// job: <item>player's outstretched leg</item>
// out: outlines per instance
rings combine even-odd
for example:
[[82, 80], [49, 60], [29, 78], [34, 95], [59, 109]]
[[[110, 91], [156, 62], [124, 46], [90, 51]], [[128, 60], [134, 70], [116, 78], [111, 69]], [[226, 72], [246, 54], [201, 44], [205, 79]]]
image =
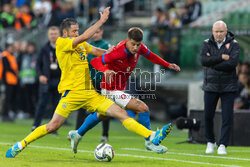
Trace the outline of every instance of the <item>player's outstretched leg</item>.
[[36, 140], [44, 136], [49, 133], [56, 131], [63, 123], [66, 119], [66, 118], [56, 113], [55, 112], [52, 119], [48, 124], [40, 126], [37, 128], [26, 137], [20, 142], [17, 143], [12, 146], [6, 153], [6, 157], [9, 158], [13, 158], [25, 148], [27, 147], [27, 145]]
[[156, 145], [157, 146], [163, 141], [170, 132], [172, 128], [172, 124], [170, 123], [166, 125], [162, 128], [151, 135], [151, 140], [152, 144]]

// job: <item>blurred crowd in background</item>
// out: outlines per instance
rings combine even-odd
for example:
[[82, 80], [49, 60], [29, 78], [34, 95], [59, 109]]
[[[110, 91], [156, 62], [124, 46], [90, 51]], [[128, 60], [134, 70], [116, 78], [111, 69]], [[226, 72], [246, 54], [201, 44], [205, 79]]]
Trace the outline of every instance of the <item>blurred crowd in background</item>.
[[[68, 17], [87, 17], [88, 22], [90, 22], [98, 17], [99, 15], [98, 11], [102, 11], [106, 6], [111, 6], [111, 15], [108, 22], [105, 24], [110, 25], [115, 24], [115, 16], [119, 10], [121, 5], [124, 5], [124, 13], [123, 18], [127, 15], [132, 11], [135, 1], [131, 0], [89, 0], [91, 1], [85, 0], [2, 0], [0, 3], [0, 30], [6, 28], [13, 28], [16, 30], [21, 30], [24, 28], [28, 29], [32, 29], [38, 27], [46, 27], [54, 25], [59, 26], [62, 20]], [[194, 21], [200, 16], [202, 11], [202, 7], [200, 2], [195, 0], [186, 0], [183, 6], [177, 8], [173, 0], [164, 0], [164, 7], [157, 7], [153, 14], [152, 20], [153, 26], [166, 27], [164, 26], [173, 27], [179, 27], [182, 25], [186, 25]], [[141, 0], [142, 6], [144, 5], [143, 0]]]
[[239, 63], [237, 67], [238, 82], [239, 86], [239, 90], [236, 97], [234, 107], [235, 110], [240, 109], [250, 109], [250, 64], [246, 62], [242, 62], [244, 63]]
[[[98, 11], [102, 11], [107, 6], [111, 6], [111, 15], [105, 26], [110, 26], [119, 25], [121, 20], [129, 16], [134, 7], [134, 4], [139, 2], [138, 9], [142, 9], [147, 7], [144, 0], [137, 1], [129, 0], [0, 0], [0, 32], [12, 30], [14, 32], [30, 31], [34, 30], [38, 31], [46, 30], [51, 26], [59, 26], [62, 20], [69, 17], [76, 18], [81, 23], [89, 24], [99, 16]], [[1, 86], [3, 87], [3, 82], [8, 83], [10, 85], [15, 85], [11, 93], [13, 93], [10, 104], [11, 108], [6, 111], [2, 111], [2, 121], [14, 121], [14, 117], [23, 118], [33, 118], [38, 99], [38, 85], [39, 81], [36, 72], [36, 65], [38, 56], [41, 49], [36, 42], [40, 39], [26, 40], [10, 40], [6, 39], [5, 45], [0, 47], [0, 54], [1, 58], [0, 69]], [[166, 60], [173, 63], [179, 64], [179, 49], [179, 38], [178, 28], [187, 26], [201, 16], [202, 12], [202, 3], [197, 0], [183, 0], [181, 5], [176, 5], [175, 0], [162, 0], [163, 6], [158, 6], [150, 13], [146, 13], [151, 16], [151, 29], [148, 38], [151, 42], [152, 50], [154, 49], [154, 44], [156, 43], [156, 49], [159, 50], [158, 55], [162, 57]], [[235, 101], [235, 109], [249, 109], [250, 105], [250, 90], [249, 63], [243, 62], [238, 66], [239, 88], [239, 92]], [[16, 74], [16, 79], [12, 76], [6, 75], [6, 81], [2, 80], [4, 71], [5, 71], [3, 57], [7, 57], [9, 70]], [[1, 97], [4, 98], [4, 92], [7, 87], [1, 89]], [[159, 70], [159, 66], [154, 66], [155, 71]], [[119, 15], [121, 10], [124, 11]]]

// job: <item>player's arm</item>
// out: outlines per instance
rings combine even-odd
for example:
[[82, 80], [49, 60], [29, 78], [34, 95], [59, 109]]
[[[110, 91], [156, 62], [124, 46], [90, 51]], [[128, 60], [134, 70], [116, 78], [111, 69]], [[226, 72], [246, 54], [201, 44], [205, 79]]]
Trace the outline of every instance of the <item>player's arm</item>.
[[113, 77], [115, 74], [116, 73], [112, 70], [108, 69], [109, 68], [104, 65], [106, 64], [110, 64], [112, 60], [113, 61], [114, 61], [118, 59], [121, 59], [120, 53], [119, 55], [117, 51], [118, 50], [114, 50], [110, 52], [107, 52], [101, 56], [95, 58], [90, 61], [92, 62], [90, 62], [93, 67], [98, 70], [103, 72], [104, 73], [105, 81], [109, 84], [113, 81]]
[[116, 73], [113, 71], [108, 69], [105, 65], [105, 53], [104, 55], [97, 57], [91, 60], [91, 65], [96, 69], [103, 72], [105, 79], [105, 80], [109, 85], [113, 80], [113, 75]]
[[103, 49], [92, 46], [92, 51], [90, 53], [97, 56], [101, 56], [107, 52], [109, 52], [113, 50], [114, 46], [112, 46], [109, 48], [107, 48], [108, 50]]
[[111, 7], [106, 7], [108, 8], [105, 8], [104, 12], [99, 12], [100, 14], [100, 19], [92, 26], [87, 29], [84, 33], [79, 36], [75, 38], [72, 45], [73, 45], [73, 49], [74, 48], [79, 44], [91, 38], [94, 34], [107, 20], [109, 16], [110, 10], [109, 12], [110, 8]]
[[156, 64], [167, 67], [167, 68], [172, 69], [176, 71], [180, 71], [181, 70], [179, 66], [175, 64], [169, 63], [164, 60], [149, 50], [147, 49], [146, 55], [145, 53], [143, 56], [153, 63]]
[[95, 58], [90, 61], [92, 62], [90, 62], [93, 67], [99, 71], [104, 72], [109, 69], [104, 65], [106, 64], [110, 63], [109, 62], [107, 58], [106, 53], [102, 54], [104, 55]]
[[104, 65], [109, 64], [113, 61], [115, 61], [119, 59], [123, 59], [123, 57], [121, 53], [120, 54], [120, 49], [113, 49], [113, 50], [109, 52], [105, 52], [102, 56], [97, 57], [91, 60], [91, 62], [90, 62], [93, 67], [99, 71], [104, 72], [108, 69], [108, 68]]
[[97, 56], [102, 56], [104, 54], [106, 54], [104, 53], [108, 51], [107, 50], [99, 48], [92, 46], [92, 49], [90, 53]]

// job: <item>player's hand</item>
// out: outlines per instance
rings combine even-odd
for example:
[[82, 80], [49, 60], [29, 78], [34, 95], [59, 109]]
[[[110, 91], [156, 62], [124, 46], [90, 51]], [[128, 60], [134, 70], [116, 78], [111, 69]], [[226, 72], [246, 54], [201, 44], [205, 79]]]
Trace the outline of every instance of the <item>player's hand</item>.
[[102, 23], [103, 24], [106, 22], [109, 16], [110, 12], [110, 7], [109, 7], [105, 8], [105, 9], [103, 13], [101, 12], [99, 12], [100, 16], [100, 20]]
[[113, 44], [107, 51], [107, 52], [111, 52], [115, 46]]
[[104, 73], [106, 83], [110, 84], [110, 83], [114, 81], [113, 75], [114, 77], [115, 73], [113, 70], [106, 70]]
[[170, 69], [172, 69], [176, 71], [180, 71], [181, 70], [179, 66], [175, 64], [171, 64], [167, 67]]
[[42, 75], [39, 76], [39, 81], [43, 84], [47, 84], [48, 78], [46, 76]]

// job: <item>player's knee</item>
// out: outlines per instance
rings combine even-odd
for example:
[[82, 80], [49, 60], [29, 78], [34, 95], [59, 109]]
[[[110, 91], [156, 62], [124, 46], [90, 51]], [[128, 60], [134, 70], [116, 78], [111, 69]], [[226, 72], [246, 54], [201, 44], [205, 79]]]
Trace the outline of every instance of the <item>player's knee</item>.
[[129, 118], [129, 116], [127, 112], [123, 109], [121, 109], [117, 112], [119, 112], [119, 116], [120, 117], [116, 118], [122, 122], [127, 119]]
[[145, 103], [141, 103], [139, 106], [138, 111], [139, 109], [139, 113], [143, 113], [148, 111], [149, 109], [149, 108]]
[[108, 118], [108, 116], [100, 115], [102, 114], [97, 113], [97, 117], [102, 120], [107, 120]]

